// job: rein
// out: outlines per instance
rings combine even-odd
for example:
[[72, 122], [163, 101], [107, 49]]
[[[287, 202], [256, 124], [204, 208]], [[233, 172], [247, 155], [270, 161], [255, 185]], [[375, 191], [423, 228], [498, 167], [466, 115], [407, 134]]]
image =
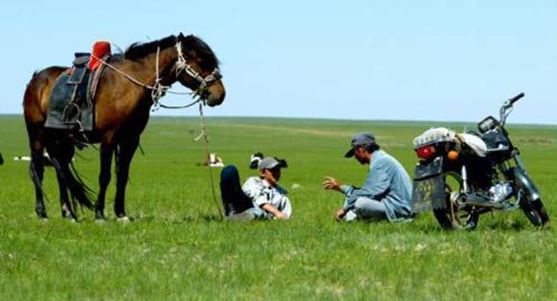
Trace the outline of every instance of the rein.
[[191, 107], [202, 100], [200, 98], [196, 99], [190, 103], [180, 106], [168, 106], [160, 103], [159, 101], [166, 93], [178, 95], [190, 95], [194, 98], [201, 95], [205, 89], [222, 77], [222, 76], [216, 67], [212, 73], [205, 77], [203, 77], [187, 63], [182, 51], [181, 41], [178, 41], [175, 46], [177, 53], [177, 61], [175, 62], [176, 72], [176, 77], [178, 77], [183, 70], [190, 76], [199, 82], [199, 87], [195, 90], [191, 92], [179, 92], [170, 90], [171, 86], [165, 86], [160, 83], [161, 79], [159, 75], [159, 67], [160, 47], [157, 47], [156, 66], [156, 77], [154, 86], [143, 83], [132, 76], [114, 66], [103, 59], [91, 54], [91, 57], [97, 60], [103, 64], [126, 78], [135, 84], [146, 89], [151, 90], [151, 95], [154, 107], [153, 110], [157, 110], [160, 107], [168, 109], [178, 109]]
[[[206, 130], [202, 103], [200, 103], [199, 106], [201, 133], [195, 140], [196, 141], [203, 136], [206, 155], [208, 159], [211, 153], [209, 146], [209, 141], [208, 136]], [[207, 164], [211, 185], [211, 189], [215, 205], [219, 213], [221, 220], [225, 218], [221, 210], [216, 194], [215, 189], [215, 185], [212, 170], [210, 164]]]

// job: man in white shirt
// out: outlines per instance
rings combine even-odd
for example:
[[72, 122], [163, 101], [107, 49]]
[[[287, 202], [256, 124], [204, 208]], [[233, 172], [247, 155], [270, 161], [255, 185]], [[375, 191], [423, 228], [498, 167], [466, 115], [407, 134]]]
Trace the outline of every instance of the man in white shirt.
[[236, 167], [232, 165], [226, 166], [221, 173], [221, 194], [226, 216], [228, 220], [233, 220], [240, 219], [244, 220], [263, 219], [289, 219], [292, 214], [292, 210], [290, 201], [287, 195], [287, 191], [277, 184], [281, 177], [281, 169], [287, 167], [286, 162], [272, 157], [268, 157], [261, 160], [259, 164], [259, 177], [250, 177], [240, 188], [240, 180], [238, 171]]

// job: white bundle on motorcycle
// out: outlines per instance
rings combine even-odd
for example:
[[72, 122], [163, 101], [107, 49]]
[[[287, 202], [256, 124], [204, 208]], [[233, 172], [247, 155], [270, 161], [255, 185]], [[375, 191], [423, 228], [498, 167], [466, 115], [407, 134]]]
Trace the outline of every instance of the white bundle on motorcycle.
[[464, 143], [472, 149], [476, 154], [477, 155], [481, 157], [486, 157], [488, 149], [486, 144], [481, 138], [471, 134], [461, 133], [463, 134], [458, 134], [458, 135]]
[[458, 138], [474, 151], [475, 154], [481, 157], [486, 157], [488, 148], [486, 144], [481, 138], [471, 134], [461, 133], [463, 134], [457, 134], [453, 131], [447, 128], [441, 127], [436, 128], [431, 128], [415, 138], [413, 141], [414, 150], [427, 145], [431, 145], [444, 142], [456, 142]]
[[418, 148], [423, 146], [430, 145], [443, 142], [453, 142], [456, 140], [456, 136], [455, 132], [449, 129], [442, 127], [436, 128], [431, 128], [415, 138], [413, 141], [413, 145], [414, 149], [418, 149]]

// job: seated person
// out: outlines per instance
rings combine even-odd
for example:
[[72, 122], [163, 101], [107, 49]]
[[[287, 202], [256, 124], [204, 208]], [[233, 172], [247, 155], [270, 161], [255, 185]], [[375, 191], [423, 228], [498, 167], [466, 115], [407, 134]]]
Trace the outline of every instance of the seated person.
[[261, 160], [259, 164], [259, 176], [250, 177], [240, 188], [240, 179], [238, 171], [236, 167], [232, 165], [226, 166], [221, 173], [221, 194], [226, 216], [228, 220], [278, 219], [290, 219], [292, 212], [291, 204], [287, 195], [287, 191], [277, 184], [281, 177], [281, 169], [287, 167], [286, 161], [271, 157], [268, 157]]
[[325, 189], [338, 191], [346, 195], [344, 206], [338, 210], [335, 216], [337, 220], [352, 221], [358, 219], [388, 220], [392, 222], [411, 219], [412, 207], [412, 200], [411, 196], [412, 184], [407, 172], [395, 158], [383, 151], [377, 143], [373, 134], [367, 133], [360, 133], [353, 136], [350, 149], [345, 155], [346, 158], [355, 157], [358, 162], [363, 165], [370, 165], [363, 187], [359, 188], [342, 184], [334, 178], [328, 176], [323, 183]]

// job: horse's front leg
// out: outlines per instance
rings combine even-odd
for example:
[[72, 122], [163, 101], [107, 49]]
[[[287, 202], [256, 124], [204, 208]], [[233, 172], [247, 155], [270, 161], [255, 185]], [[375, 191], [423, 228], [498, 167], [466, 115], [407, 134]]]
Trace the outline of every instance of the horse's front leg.
[[139, 137], [135, 138], [132, 137], [123, 143], [119, 144], [119, 150], [117, 154], [117, 174], [116, 195], [115, 199], [114, 210], [118, 220], [123, 221], [130, 221], [125, 212], [125, 194], [126, 186], [128, 181], [130, 165], [134, 154], [138, 146], [139, 142]]
[[97, 221], [101, 221], [105, 220], [104, 211], [105, 203], [106, 191], [111, 179], [111, 169], [112, 157], [114, 153], [114, 146], [110, 143], [102, 143], [100, 153], [100, 163], [99, 186], [99, 191], [97, 200], [95, 208], [95, 217]]

